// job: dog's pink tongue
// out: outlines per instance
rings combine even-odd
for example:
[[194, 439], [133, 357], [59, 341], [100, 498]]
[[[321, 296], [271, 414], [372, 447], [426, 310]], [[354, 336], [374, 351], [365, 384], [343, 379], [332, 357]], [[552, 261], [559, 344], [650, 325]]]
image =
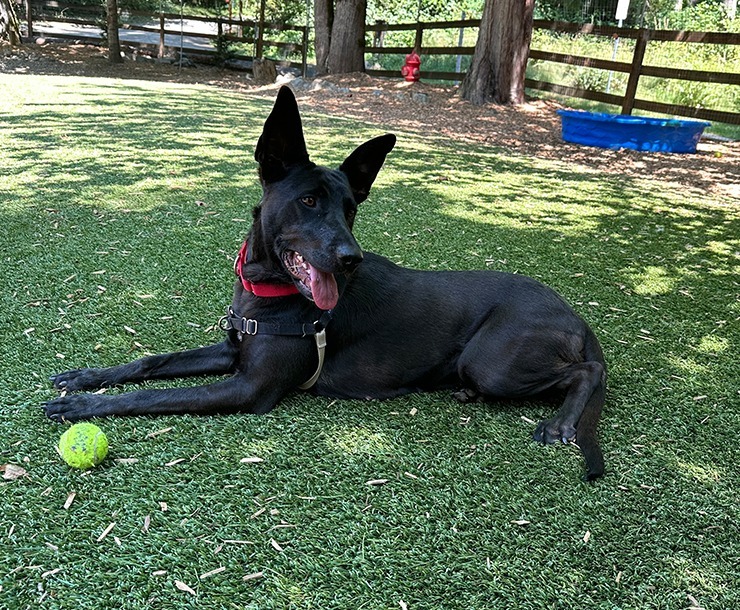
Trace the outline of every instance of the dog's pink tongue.
[[321, 310], [330, 310], [335, 308], [339, 297], [337, 284], [333, 274], [320, 271], [311, 266], [311, 292], [315, 303]]

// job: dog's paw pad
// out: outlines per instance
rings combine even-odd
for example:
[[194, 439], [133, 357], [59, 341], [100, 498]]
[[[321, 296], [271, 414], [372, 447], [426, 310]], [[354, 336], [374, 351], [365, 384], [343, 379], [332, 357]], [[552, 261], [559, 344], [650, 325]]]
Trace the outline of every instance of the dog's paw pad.
[[458, 401], [462, 403], [466, 403], [475, 402], [480, 398], [480, 394], [474, 390], [469, 388], [464, 388], [460, 390], [453, 393], [452, 396], [454, 398]]
[[533, 434], [533, 438], [537, 443], [548, 444], [561, 443], [566, 444], [575, 439], [576, 433], [575, 427], [564, 422], [561, 422], [556, 419], [540, 421]]

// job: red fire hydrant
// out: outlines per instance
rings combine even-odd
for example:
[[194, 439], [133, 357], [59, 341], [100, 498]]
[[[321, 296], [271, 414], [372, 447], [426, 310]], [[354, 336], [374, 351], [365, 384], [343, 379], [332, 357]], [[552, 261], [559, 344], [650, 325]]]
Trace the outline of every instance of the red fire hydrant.
[[420, 77], [420, 71], [421, 57], [413, 50], [412, 53], [406, 56], [404, 65], [401, 70], [402, 77], [403, 75], [406, 81], [411, 82], [419, 81]]

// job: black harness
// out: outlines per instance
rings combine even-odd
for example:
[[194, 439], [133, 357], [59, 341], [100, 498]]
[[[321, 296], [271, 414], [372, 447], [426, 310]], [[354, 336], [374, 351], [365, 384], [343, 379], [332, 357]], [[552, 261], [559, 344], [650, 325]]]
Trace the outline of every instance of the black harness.
[[225, 316], [219, 319], [218, 326], [225, 331], [236, 330], [239, 342], [245, 335], [252, 336], [259, 334], [302, 337], [314, 336], [319, 360], [317, 370], [309, 380], [299, 386], [299, 389], [309, 389], [316, 383], [323, 367], [326, 344], [326, 335], [325, 330], [332, 318], [332, 310], [324, 311], [318, 320], [311, 323], [297, 324], [262, 322], [240, 316], [229, 305]]
[[303, 337], [312, 336], [324, 331], [333, 317], [332, 311], [324, 311], [318, 320], [311, 323], [295, 324], [260, 322], [254, 319], [248, 319], [238, 315], [230, 305], [225, 315], [219, 320], [218, 325], [224, 331], [236, 330], [240, 341], [244, 335], [253, 335], [262, 334]]

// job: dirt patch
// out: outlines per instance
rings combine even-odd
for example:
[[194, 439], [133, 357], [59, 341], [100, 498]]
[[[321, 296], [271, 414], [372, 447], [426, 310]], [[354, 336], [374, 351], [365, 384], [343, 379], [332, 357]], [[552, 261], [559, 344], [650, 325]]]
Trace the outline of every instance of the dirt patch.
[[[317, 81], [294, 80], [291, 84], [296, 91], [301, 106], [377, 124], [387, 129], [417, 130], [453, 139], [504, 148], [516, 154], [561, 161], [572, 166], [610, 174], [659, 179], [667, 188], [689, 190], [715, 197], [719, 204], [740, 204], [740, 143], [725, 143], [703, 140], [699, 144], [697, 154], [687, 155], [599, 149], [564, 143], [560, 134], [560, 120], [556, 112], [562, 106], [554, 102], [533, 99], [519, 107], [488, 105], [478, 107], [460, 99], [454, 89], [422, 83], [407, 84], [401, 80], [373, 78], [365, 74], [333, 75]], [[8, 73], [62, 74], [206, 84], [257, 95], [273, 97], [279, 85], [256, 87], [246, 73], [200, 65], [188, 67], [141, 58], [116, 66], [108, 64], [103, 49], [91, 45], [47, 44], [27, 46], [18, 49], [0, 48], [0, 71]]]

